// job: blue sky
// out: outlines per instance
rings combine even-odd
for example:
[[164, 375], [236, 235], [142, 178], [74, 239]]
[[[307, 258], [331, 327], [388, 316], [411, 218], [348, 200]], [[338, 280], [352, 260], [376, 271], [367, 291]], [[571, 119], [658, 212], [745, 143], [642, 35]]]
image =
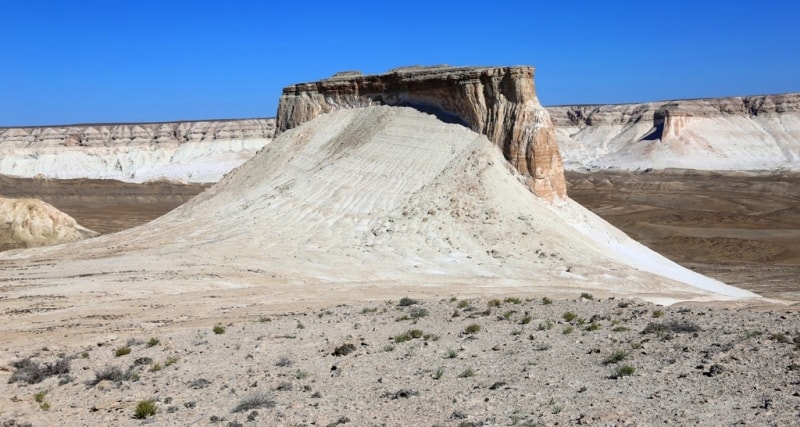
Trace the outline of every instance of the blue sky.
[[538, 95], [543, 104], [614, 103], [791, 92], [800, 92], [800, 2], [795, 0], [751, 1], [508, 1], [504, 2], [474, 1], [331, 2], [203, 1], [34, 1], [0, 0], [0, 126], [112, 122], [159, 121], [274, 116], [282, 86], [324, 78], [344, 69], [376, 74], [402, 65], [535, 65]]

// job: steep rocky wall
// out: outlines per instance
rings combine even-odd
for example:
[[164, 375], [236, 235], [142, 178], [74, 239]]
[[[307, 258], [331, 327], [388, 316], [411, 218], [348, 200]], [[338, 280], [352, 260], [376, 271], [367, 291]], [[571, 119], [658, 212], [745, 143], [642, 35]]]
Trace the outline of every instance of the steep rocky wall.
[[526, 66], [506, 67], [437, 67], [402, 67], [380, 75], [363, 75], [357, 72], [346, 72], [318, 82], [297, 84], [285, 88], [279, 102], [276, 127], [278, 132], [293, 128], [329, 111], [373, 105], [410, 106], [422, 111], [434, 114], [444, 121], [462, 124], [486, 136], [501, 148], [506, 158], [527, 180], [527, 186], [538, 195], [549, 200], [566, 197], [563, 169], [550, 117], [537, 99], [533, 80], [534, 68]]
[[94, 124], [63, 126], [0, 128], [0, 174], [24, 177], [42, 176], [52, 178], [86, 178], [115, 179], [131, 182], [140, 182], [157, 179], [168, 179], [193, 182], [215, 182], [231, 169], [250, 158], [259, 149], [271, 140], [274, 133], [274, 119], [232, 120], [132, 124]]
[[566, 167], [570, 169], [617, 167], [627, 169], [672, 167], [714, 170], [796, 168], [800, 165], [800, 93], [789, 94], [669, 101], [637, 104], [558, 106], [548, 108], [557, 130], [557, 138]]

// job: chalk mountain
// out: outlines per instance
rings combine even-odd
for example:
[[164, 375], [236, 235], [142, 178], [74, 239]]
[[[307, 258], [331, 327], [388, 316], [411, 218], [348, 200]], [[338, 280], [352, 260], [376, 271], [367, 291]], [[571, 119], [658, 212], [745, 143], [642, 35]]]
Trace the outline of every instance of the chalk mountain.
[[679, 168], [705, 170], [800, 170], [800, 93], [774, 95], [670, 101], [637, 104], [560, 106], [548, 108], [556, 129], [556, 136], [566, 168], [572, 170], [616, 168], [629, 170]]
[[[281, 134], [259, 154], [202, 194], [155, 221], [133, 229], [64, 246], [0, 253], [0, 281], [16, 276], [16, 267], [26, 265], [26, 283], [37, 285], [36, 291], [92, 298], [96, 305], [142, 314], [129, 300], [157, 294], [164, 308], [200, 304], [185, 294], [212, 290], [219, 298], [249, 292], [254, 298], [272, 301], [331, 300], [344, 291], [349, 299], [367, 299], [404, 294], [413, 289], [440, 294], [515, 291], [573, 295], [582, 291], [606, 295], [635, 296], [658, 302], [717, 299], [750, 299], [756, 295], [686, 270], [637, 243], [569, 199], [551, 202], [530, 192], [525, 179], [505, 159], [500, 149], [486, 138], [462, 126], [444, 123], [432, 116], [407, 107], [376, 106], [330, 112]], [[71, 313], [54, 311], [47, 314], [52, 321], [64, 321]], [[145, 315], [158, 317], [158, 309]]]

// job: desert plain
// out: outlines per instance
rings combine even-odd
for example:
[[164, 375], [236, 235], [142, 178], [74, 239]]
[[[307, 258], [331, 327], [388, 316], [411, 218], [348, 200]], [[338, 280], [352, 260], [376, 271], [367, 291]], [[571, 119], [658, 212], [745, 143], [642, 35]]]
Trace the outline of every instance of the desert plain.
[[[104, 235], [70, 244], [6, 252], [0, 255], [3, 329], [0, 344], [0, 419], [5, 425], [635, 425], [792, 425], [800, 418], [800, 324], [795, 303], [798, 297], [797, 176], [794, 172], [593, 169], [568, 171], [561, 185], [551, 139], [534, 139], [510, 161], [506, 147], [458, 124], [402, 106], [358, 106], [313, 117], [284, 113], [298, 121], [217, 184], [2, 177], [0, 191], [5, 197], [37, 197]], [[540, 110], [530, 110], [531, 132], [549, 132]], [[512, 105], [512, 101], [468, 98], [470, 105]], [[343, 81], [333, 79], [318, 90], [342, 90]], [[659, 256], [612, 227], [610, 223], [673, 261]], [[559, 198], [559, 184], [573, 200]]]

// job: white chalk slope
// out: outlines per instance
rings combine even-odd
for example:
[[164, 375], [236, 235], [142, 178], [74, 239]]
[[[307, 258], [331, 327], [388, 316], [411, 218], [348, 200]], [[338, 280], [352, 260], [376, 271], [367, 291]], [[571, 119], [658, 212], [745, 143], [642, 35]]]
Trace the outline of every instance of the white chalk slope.
[[373, 107], [332, 112], [280, 135], [258, 155], [204, 193], [151, 224], [69, 246], [69, 260], [59, 248], [46, 248], [6, 255], [6, 262], [25, 262], [30, 258], [62, 259], [31, 273], [42, 283], [88, 293], [78, 282], [53, 278], [77, 269], [94, 277], [91, 290], [107, 289], [115, 294], [178, 293], [193, 290], [264, 286], [301, 297], [309, 297], [319, 287], [350, 292], [354, 299], [378, 289], [438, 289], [438, 293], [463, 294], [477, 289], [564, 293], [572, 295], [581, 291], [638, 296], [655, 301], [755, 298], [755, 294], [729, 286], [687, 270], [646, 249], [571, 200], [550, 206], [527, 190], [496, 148], [483, 136], [457, 125], [450, 125], [412, 109], [393, 107]]
[[[553, 107], [549, 109], [556, 122], [557, 139], [565, 166], [569, 170], [618, 168], [627, 170], [679, 168], [703, 170], [800, 170], [800, 111], [789, 109], [785, 111], [768, 111], [757, 114], [738, 112], [719, 111], [719, 104], [739, 98], [712, 100], [679, 101], [674, 104], [690, 112], [666, 119], [665, 124], [654, 124], [653, 113], [667, 103], [658, 103], [587, 107]], [[571, 121], [565, 116], [568, 111], [582, 110], [592, 117], [588, 124], [581, 121]]]
[[223, 175], [246, 161], [271, 140], [274, 130], [274, 119], [245, 119], [235, 120], [139, 124], [85, 125], [22, 128], [0, 128], [0, 174], [29, 178], [37, 176], [58, 179], [89, 178], [94, 179], [110, 179], [138, 183], [157, 180], [167, 180], [196, 183], [210, 183], [218, 181]]

